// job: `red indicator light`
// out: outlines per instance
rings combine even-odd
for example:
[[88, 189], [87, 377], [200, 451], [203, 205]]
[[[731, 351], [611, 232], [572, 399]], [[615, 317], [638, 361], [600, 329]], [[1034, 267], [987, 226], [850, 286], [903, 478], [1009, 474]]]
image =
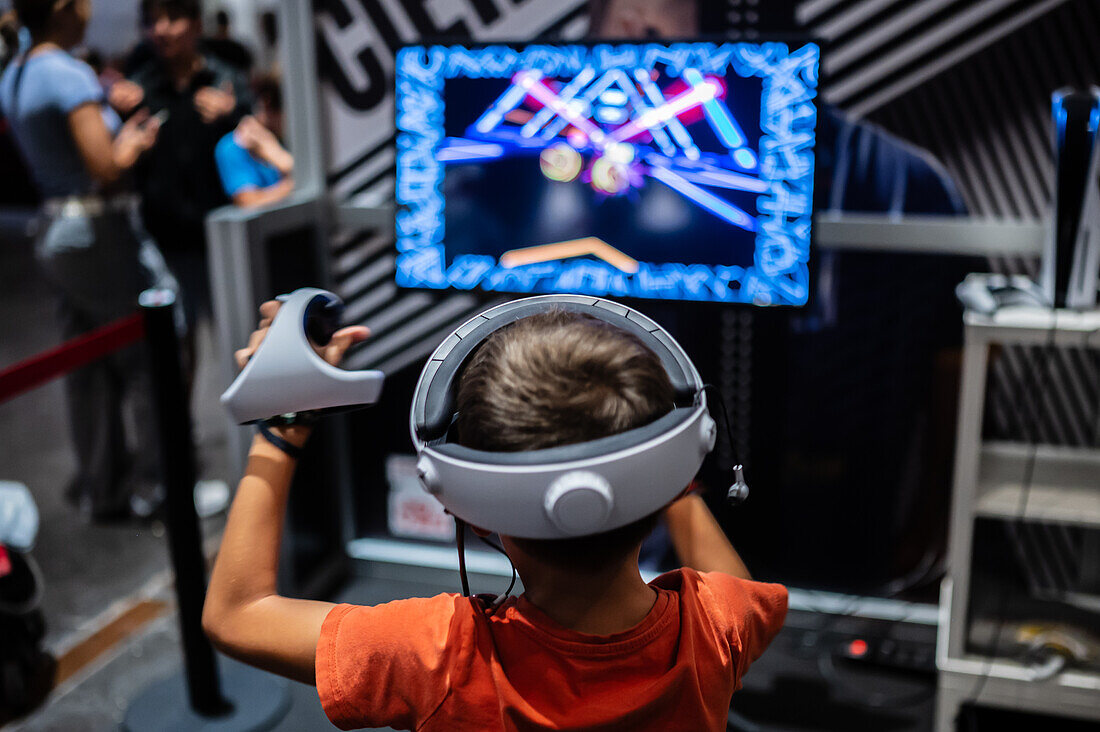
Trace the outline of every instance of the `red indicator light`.
[[853, 657], [862, 657], [867, 653], [868, 645], [865, 640], [859, 639], [849, 642], [848, 649], [849, 655]]

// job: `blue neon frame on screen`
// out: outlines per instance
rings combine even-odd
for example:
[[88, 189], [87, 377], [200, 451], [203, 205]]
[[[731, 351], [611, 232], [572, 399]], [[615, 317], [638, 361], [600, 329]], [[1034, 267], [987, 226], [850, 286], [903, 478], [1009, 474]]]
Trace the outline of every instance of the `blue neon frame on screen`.
[[399, 51], [396, 61], [396, 203], [397, 284], [406, 287], [517, 293], [572, 293], [602, 296], [799, 306], [808, 300], [819, 50], [815, 44], [695, 42], [581, 45], [410, 46]]

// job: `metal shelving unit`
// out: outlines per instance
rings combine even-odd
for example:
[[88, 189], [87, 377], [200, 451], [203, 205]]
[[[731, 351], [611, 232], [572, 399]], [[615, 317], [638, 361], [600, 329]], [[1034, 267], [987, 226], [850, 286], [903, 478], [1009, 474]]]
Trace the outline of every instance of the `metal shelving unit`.
[[[990, 706], [1096, 720], [1100, 720], [1100, 673], [1067, 669], [1044, 681], [1033, 680], [1033, 669], [1015, 660], [977, 654], [967, 649], [975, 519], [989, 518], [1062, 523], [1074, 526], [1100, 528], [1100, 449], [1026, 445], [981, 440], [990, 346], [998, 345], [1100, 346], [1100, 311], [1079, 312], [1022, 307], [1004, 307], [991, 317], [968, 311], [964, 317], [965, 333], [948, 557], [948, 573], [941, 590], [937, 664], [940, 671], [935, 729], [939, 732], [952, 731], [961, 703], [976, 702]], [[1032, 449], [1036, 450], [1034, 468], [1026, 497], [1023, 482]]]

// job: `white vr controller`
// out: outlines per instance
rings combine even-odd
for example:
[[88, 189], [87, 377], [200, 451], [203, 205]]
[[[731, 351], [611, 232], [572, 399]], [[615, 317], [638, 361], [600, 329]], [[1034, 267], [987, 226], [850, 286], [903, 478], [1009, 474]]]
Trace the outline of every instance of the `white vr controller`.
[[263, 341], [245, 367], [221, 397], [221, 401], [236, 422], [246, 424], [282, 415], [311, 411], [345, 409], [368, 406], [379, 400], [385, 375], [379, 371], [348, 371], [329, 364], [314, 350], [313, 344], [324, 346], [339, 327], [344, 303], [334, 294], [317, 288], [303, 288], [279, 298], [283, 303]]

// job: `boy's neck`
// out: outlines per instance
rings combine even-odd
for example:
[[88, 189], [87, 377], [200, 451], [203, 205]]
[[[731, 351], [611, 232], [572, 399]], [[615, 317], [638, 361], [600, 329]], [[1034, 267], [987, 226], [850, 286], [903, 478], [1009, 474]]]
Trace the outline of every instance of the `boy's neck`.
[[529, 556], [515, 553], [512, 546], [507, 546], [524, 584], [526, 599], [559, 625], [578, 632], [595, 635], [610, 635], [628, 630], [642, 621], [653, 607], [657, 598], [657, 592], [642, 579], [638, 566], [636, 552], [620, 564], [594, 571], [582, 572], [549, 565]]

